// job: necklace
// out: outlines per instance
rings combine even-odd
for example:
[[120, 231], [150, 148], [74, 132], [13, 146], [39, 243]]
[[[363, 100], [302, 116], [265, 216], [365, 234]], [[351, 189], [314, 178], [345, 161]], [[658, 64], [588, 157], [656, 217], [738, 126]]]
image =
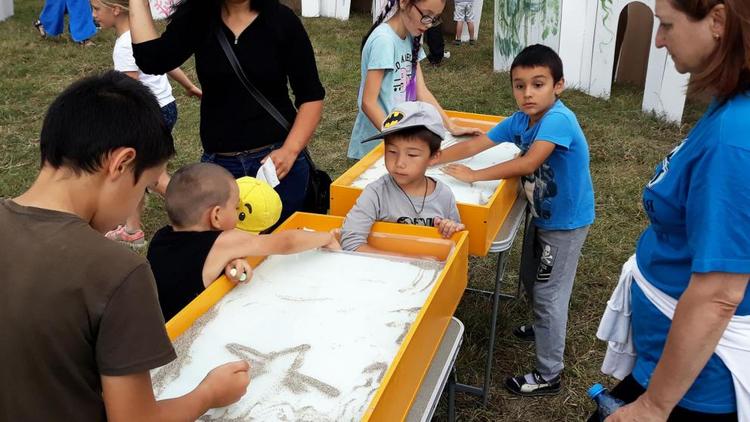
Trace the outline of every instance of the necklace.
[[426, 200], [426, 196], [429, 184], [427, 176], [424, 176], [425, 180], [425, 188], [422, 203], [418, 212], [416, 207], [410, 197], [392, 177], [391, 178], [393, 182], [405, 196], [411, 205], [414, 211], [417, 216], [421, 216], [421, 214], [424, 209]]

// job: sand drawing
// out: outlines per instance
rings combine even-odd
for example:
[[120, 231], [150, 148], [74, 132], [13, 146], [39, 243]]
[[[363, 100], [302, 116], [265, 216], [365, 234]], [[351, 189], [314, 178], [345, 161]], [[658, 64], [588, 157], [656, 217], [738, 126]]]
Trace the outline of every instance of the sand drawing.
[[396, 258], [352, 253], [317, 250], [294, 255], [269, 257], [256, 268], [251, 282], [233, 289], [174, 342], [179, 359], [152, 372], [156, 396], [161, 399], [182, 395], [194, 388], [213, 367], [241, 358], [251, 364], [251, 379], [247, 394], [236, 404], [220, 409], [212, 409], [199, 419], [206, 421], [356, 421], [362, 417], [442, 270], [443, 262]]
[[[466, 183], [458, 180], [442, 172], [438, 165], [437, 166], [429, 168], [426, 172], [427, 176], [445, 183], [453, 192], [457, 202], [478, 205], [486, 205], [500, 183], [500, 180]], [[514, 158], [520, 151], [513, 143], [502, 143], [479, 154], [456, 162], [465, 165], [475, 170], [488, 167]], [[387, 173], [384, 160], [382, 156], [360, 175], [350, 186], [363, 188]], [[442, 147], [444, 149], [460, 141], [446, 132]]]

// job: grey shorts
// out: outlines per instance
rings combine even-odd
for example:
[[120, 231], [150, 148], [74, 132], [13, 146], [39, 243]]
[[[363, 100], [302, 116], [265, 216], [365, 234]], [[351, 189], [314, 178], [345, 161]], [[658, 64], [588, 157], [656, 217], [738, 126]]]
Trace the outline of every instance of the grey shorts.
[[473, 22], [474, 20], [473, 2], [456, 2], [454, 12], [454, 21], [458, 22], [463, 21], [469, 22]]

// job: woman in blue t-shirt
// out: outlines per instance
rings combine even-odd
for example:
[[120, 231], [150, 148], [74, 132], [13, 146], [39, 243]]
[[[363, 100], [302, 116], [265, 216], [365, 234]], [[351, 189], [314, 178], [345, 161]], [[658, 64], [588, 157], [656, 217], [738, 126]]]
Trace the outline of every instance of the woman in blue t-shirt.
[[750, 272], [750, 186], [743, 179], [750, 166], [750, 4], [745, 0], [656, 0], [656, 15], [660, 21], [656, 38], [656, 47], [666, 47], [680, 73], [692, 73], [691, 87], [714, 95], [715, 99], [690, 133], [657, 167], [655, 174], [644, 190], [643, 204], [651, 223], [638, 241], [635, 261], [629, 261], [633, 282], [631, 288], [632, 338], [637, 356], [632, 372], [613, 390], [613, 394], [630, 403], [620, 409], [606, 421], [722, 421], [747, 420], [750, 403], [750, 364], [750, 295], [746, 294]]

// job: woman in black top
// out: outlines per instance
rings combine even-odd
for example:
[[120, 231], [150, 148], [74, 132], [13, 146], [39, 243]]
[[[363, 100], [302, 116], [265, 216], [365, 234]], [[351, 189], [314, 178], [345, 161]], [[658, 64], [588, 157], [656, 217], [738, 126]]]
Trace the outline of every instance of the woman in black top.
[[[308, 36], [298, 17], [288, 8], [273, 0], [183, 0], [172, 16], [165, 32], [160, 37], [155, 30], [147, 0], [130, 0], [130, 22], [134, 56], [139, 67], [144, 73], [161, 74], [177, 67], [194, 54], [197, 74], [202, 90], [200, 133], [204, 153], [200, 161], [216, 163], [228, 169], [235, 177], [254, 176], [265, 158], [273, 160], [281, 183], [275, 188], [281, 197], [283, 205], [281, 220], [302, 207], [306, 194], [310, 171], [309, 164], [301, 152], [312, 136], [320, 120], [323, 106], [324, 90], [318, 76], [314, 53]], [[216, 30], [224, 32], [248, 78], [293, 126], [288, 132], [247, 92], [234, 72], [215, 35]], [[290, 100], [288, 84], [296, 102]]]

